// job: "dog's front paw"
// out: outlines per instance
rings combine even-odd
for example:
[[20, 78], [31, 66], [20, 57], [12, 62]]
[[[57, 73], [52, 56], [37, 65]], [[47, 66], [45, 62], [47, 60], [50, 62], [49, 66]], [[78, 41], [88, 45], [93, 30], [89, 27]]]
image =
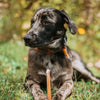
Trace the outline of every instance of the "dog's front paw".
[[39, 100], [48, 100], [46, 96], [45, 95], [41, 95], [40, 97], [39, 95]]
[[59, 92], [55, 94], [54, 95], [52, 99], [53, 100], [64, 100], [63, 97], [63, 95]]

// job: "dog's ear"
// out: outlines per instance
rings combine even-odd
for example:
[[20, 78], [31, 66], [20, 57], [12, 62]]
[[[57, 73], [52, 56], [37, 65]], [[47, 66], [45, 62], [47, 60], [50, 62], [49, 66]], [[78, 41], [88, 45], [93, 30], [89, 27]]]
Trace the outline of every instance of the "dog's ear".
[[73, 35], [74, 34], [77, 32], [77, 27], [75, 23], [74, 22], [62, 8], [60, 11], [64, 19], [65, 23], [67, 23], [70, 31]]

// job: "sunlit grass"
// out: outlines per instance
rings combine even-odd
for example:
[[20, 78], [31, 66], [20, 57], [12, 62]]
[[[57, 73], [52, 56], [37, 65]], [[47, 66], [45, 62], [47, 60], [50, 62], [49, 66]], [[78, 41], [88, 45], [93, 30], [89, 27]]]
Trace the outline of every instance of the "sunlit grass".
[[[26, 58], [27, 58], [27, 52], [28, 48], [27, 48], [22, 44], [25, 44], [21, 41], [16, 40], [18, 41], [15, 42], [14, 40], [12, 40], [8, 42], [3, 44], [0, 44], [0, 100], [32, 100], [32, 96], [28, 93], [25, 92], [23, 86], [25, 78], [27, 71], [27, 60], [23, 59]], [[90, 81], [86, 82], [83, 80], [79, 81], [81, 82], [74, 82], [74, 89], [72, 94], [71, 95], [67, 100], [99, 100], [100, 98], [100, 84], [96, 84], [95, 82]], [[52, 92], [53, 94], [55, 90], [52, 90]], [[46, 95], [46, 90], [44, 90], [44, 91]], [[95, 73], [95, 68], [93, 70]]]

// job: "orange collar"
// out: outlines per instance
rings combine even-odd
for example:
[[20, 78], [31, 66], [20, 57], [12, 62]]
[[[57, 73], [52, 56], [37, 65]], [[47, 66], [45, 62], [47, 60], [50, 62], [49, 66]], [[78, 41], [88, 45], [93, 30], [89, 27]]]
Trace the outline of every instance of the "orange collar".
[[63, 51], [64, 53], [67, 58], [69, 58], [69, 54], [67, 52], [66, 48], [64, 46]]
[[[60, 51], [61, 49], [60, 49], [56, 48], [51, 49], [53, 48], [32, 48], [35, 50], [41, 53], [46, 54], [54, 54]], [[65, 47], [63, 48], [62, 48], [63, 51], [66, 57], [69, 58], [69, 53], [68, 55], [67, 51]]]
[[62, 49], [55, 48], [51, 49], [53, 48], [32, 48], [35, 50], [41, 53], [46, 54], [54, 54], [61, 50]]

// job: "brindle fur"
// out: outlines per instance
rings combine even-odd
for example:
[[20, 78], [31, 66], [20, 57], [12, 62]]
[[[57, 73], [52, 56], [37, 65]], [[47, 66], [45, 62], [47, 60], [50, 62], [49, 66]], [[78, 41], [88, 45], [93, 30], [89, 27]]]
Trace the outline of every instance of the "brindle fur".
[[[64, 27], [64, 23], [67, 23], [70, 31], [73, 34], [75, 34], [77, 30], [77, 28], [75, 24], [72, 20], [64, 10], [59, 10], [52, 8], [47, 8], [43, 7], [41, 8], [40, 8], [36, 11], [34, 16], [31, 21], [31, 28], [25, 36], [24, 38], [25, 42], [25, 45], [30, 47], [28, 55], [28, 69], [26, 78], [25, 83], [25, 87], [33, 96], [35, 100], [48, 100], [41, 89], [41, 85], [42, 83], [45, 87], [46, 85], [46, 70], [50, 68], [50, 72], [52, 87], [54, 87], [58, 88], [58, 90], [54, 95], [52, 98], [52, 100], [65, 100], [66, 97], [71, 94], [71, 93], [73, 89], [73, 79], [72, 81], [73, 73], [73, 68], [79, 72], [83, 75], [97, 82], [98, 83], [100, 83], [100, 80], [93, 76], [90, 71], [87, 70], [84, 63], [82, 61], [80, 57], [75, 51], [71, 50], [66, 46], [67, 51], [70, 57], [71, 58], [67, 58], [64, 54], [62, 50], [60, 50], [60, 49], [64, 47], [64, 39], [68, 38], [65, 36], [66, 30]], [[58, 52], [54, 54], [44, 54], [32, 49], [36, 47], [41, 48], [58, 48], [59, 50]]]

